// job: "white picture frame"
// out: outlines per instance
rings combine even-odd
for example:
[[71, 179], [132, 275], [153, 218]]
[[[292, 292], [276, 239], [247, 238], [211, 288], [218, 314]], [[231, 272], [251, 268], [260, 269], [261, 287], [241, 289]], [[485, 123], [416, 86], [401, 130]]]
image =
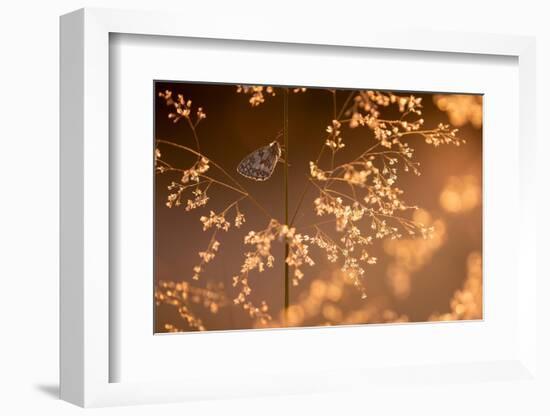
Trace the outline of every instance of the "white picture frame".
[[[176, 14], [98, 9], [83, 9], [61, 17], [61, 337], [60, 341], [61, 379], [60, 395], [63, 399], [81, 406], [97, 406], [178, 401], [205, 398], [330, 391], [358, 386], [390, 383], [395, 379], [424, 382], [455, 378], [465, 382], [478, 383], [485, 379], [538, 383], [536, 357], [537, 337], [535, 292], [536, 284], [536, 231], [534, 179], [529, 173], [535, 161], [535, 77], [535, 43], [533, 38], [501, 35], [407, 31], [387, 25], [365, 33], [352, 28], [331, 34], [314, 25], [306, 32], [291, 29], [281, 32], [279, 26], [267, 24], [244, 35], [236, 34], [230, 22], [218, 21], [215, 26], [205, 25], [201, 19], [187, 20], [183, 28], [180, 23], [184, 18]], [[335, 368], [325, 371], [325, 378], [314, 372], [269, 374], [269, 379], [249, 381], [244, 374], [236, 380], [221, 376], [215, 384], [207, 376], [177, 381], [113, 382], [110, 370], [114, 360], [119, 359], [110, 347], [110, 312], [113, 308], [109, 281], [111, 262], [109, 249], [111, 220], [110, 213], [110, 173], [113, 168], [109, 153], [109, 37], [118, 34], [214, 39], [253, 42], [278, 42], [284, 50], [285, 44], [317, 45], [394, 50], [426, 51], [444, 54], [501, 55], [517, 58], [519, 71], [518, 157], [519, 215], [517, 263], [510, 268], [523, 273], [518, 280], [515, 345], [513, 354], [495, 361], [488, 360], [458, 364], [444, 361], [439, 364], [419, 362], [413, 368], [369, 368], [368, 373], [361, 369]], [[519, 142], [533, 144], [519, 146]]]

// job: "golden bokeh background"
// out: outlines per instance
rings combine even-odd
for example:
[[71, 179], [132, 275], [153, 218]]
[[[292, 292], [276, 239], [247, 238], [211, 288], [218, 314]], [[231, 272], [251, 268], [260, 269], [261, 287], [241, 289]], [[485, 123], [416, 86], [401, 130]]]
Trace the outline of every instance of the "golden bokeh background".
[[[410, 214], [411, 220], [434, 228], [430, 238], [408, 237], [378, 240], [368, 251], [378, 262], [365, 268], [364, 284], [367, 298], [363, 299], [348, 275], [312, 248], [315, 265], [302, 267], [304, 277], [290, 291], [290, 306], [284, 314], [284, 244], [273, 243], [274, 266], [261, 273], [255, 272], [249, 275], [250, 299], [261, 308], [264, 300], [272, 319], [266, 322], [251, 318], [250, 314], [233, 300], [238, 293], [231, 280], [240, 270], [247, 247], [242, 241], [248, 231], [265, 229], [266, 218], [248, 199], [237, 204], [247, 220], [240, 229], [217, 232], [215, 257], [202, 268], [198, 281], [192, 278], [200, 255], [212, 242], [212, 230], [204, 231], [200, 218], [223, 209], [235, 198], [228, 190], [215, 184], [208, 188], [209, 198], [206, 204], [186, 211], [186, 200], [196, 197], [190, 194], [183, 197], [181, 206], [166, 206], [171, 184], [180, 181], [181, 172], [166, 170], [155, 175], [155, 332], [246, 329], [250, 328], [482, 319], [482, 97], [477, 95], [437, 94], [395, 92], [422, 99], [422, 117], [426, 126], [448, 124], [459, 129], [457, 135], [466, 142], [459, 147], [448, 145], [434, 147], [413, 136], [408, 140], [422, 175], [400, 173], [397, 180], [405, 201], [420, 208]], [[309, 162], [316, 159], [332, 121], [335, 107], [343, 106], [350, 91], [313, 88], [291, 90], [288, 99], [288, 194], [284, 191], [282, 164], [277, 165], [273, 176], [266, 182], [255, 182], [239, 176], [235, 169], [243, 156], [275, 139], [283, 126], [283, 88], [275, 87], [245, 91], [234, 85], [169, 82], [155, 82], [155, 140], [168, 141], [194, 150], [199, 139], [201, 153], [224, 169], [247, 189], [271, 217], [282, 220], [286, 203], [291, 214], [299, 207], [294, 226], [299, 231], [317, 219], [313, 206], [315, 188], [308, 187]], [[190, 120], [196, 120], [198, 108], [207, 116], [192, 130], [184, 117], [175, 123], [166, 99], [162, 95], [167, 91], [183, 95], [185, 104], [190, 99]], [[371, 130], [359, 127], [341, 129], [346, 146], [342, 153], [358, 154], [375, 141]], [[158, 153], [167, 166], [184, 168], [194, 164], [198, 156], [174, 146], [157, 143]], [[398, 119], [399, 113], [390, 108], [381, 110], [383, 118]], [[207, 172], [221, 181], [224, 175], [217, 177], [212, 169]]]

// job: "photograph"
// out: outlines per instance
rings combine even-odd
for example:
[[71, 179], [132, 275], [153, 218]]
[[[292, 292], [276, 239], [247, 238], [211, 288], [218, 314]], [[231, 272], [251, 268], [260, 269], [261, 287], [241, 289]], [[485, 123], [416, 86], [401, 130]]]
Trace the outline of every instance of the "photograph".
[[483, 320], [482, 273], [482, 195], [483, 95], [302, 86], [242, 85], [157, 80], [153, 82], [154, 104], [154, 275], [155, 333], [183, 332], [469, 320]]
[[550, 415], [550, 308], [545, 306], [550, 287], [550, 262], [545, 262], [550, 232], [550, 174], [545, 160], [550, 154], [546, 117], [550, 112], [550, 26], [544, 2], [461, 1], [443, 8], [439, 2], [327, 2], [212, 0], [194, 2], [21, 0], [2, 4], [2, 131], [6, 153], [2, 165], [2, 299], [0, 303], [4, 336], [0, 358], [2, 376], [0, 415], [81, 415], [89, 408], [92, 416], [204, 415], [323, 416], [362, 413], [405, 416]]

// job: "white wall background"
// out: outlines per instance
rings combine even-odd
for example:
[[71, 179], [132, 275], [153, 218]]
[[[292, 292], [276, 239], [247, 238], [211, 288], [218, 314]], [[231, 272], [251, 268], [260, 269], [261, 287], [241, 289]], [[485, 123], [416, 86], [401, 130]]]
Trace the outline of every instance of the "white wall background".
[[[371, 19], [390, 19], [407, 27], [430, 27], [436, 30], [465, 31], [536, 35], [538, 54], [538, 93], [539, 169], [539, 248], [550, 231], [548, 219], [548, 173], [543, 167], [550, 149], [546, 118], [550, 112], [550, 13], [544, 9], [545, 1], [528, 0], [510, 2], [504, 1], [456, 0], [452, 2], [396, 0], [388, 1], [282, 1], [201, 1], [197, 2], [146, 0], [90, 0], [86, 2], [63, 0], [11, 0], [0, 7], [0, 141], [2, 145], [0, 221], [0, 415], [34, 414], [63, 415], [82, 413], [81, 409], [57, 400], [58, 370], [58, 127], [59, 79], [58, 16], [83, 6], [147, 9], [179, 10], [193, 14], [206, 13], [215, 18], [233, 19], [237, 32], [245, 32], [247, 26], [260, 24], [267, 19], [280, 22], [282, 31], [288, 25], [324, 24], [328, 31], [337, 31], [340, 25], [363, 25], [366, 32]], [[247, 414], [290, 415], [300, 413], [313, 414], [366, 413], [391, 414], [407, 408], [411, 414], [550, 414], [550, 404], [543, 397], [544, 392], [500, 383], [493, 385], [466, 387], [467, 397], [457, 398], [452, 385], [436, 385], [404, 390], [398, 386], [388, 386], [387, 394], [374, 397], [367, 391], [360, 397], [344, 394], [238, 400], [92, 410], [94, 414], [109, 415], [171, 413], [194, 415], [203, 414]], [[540, 357], [546, 375], [550, 374], [547, 355], [550, 350], [549, 334], [541, 332], [544, 342]], [[540, 294], [548, 293], [550, 286], [544, 279], [537, 289]], [[539, 261], [539, 273], [550, 277], [548, 266]], [[540, 301], [540, 313], [548, 314]]]

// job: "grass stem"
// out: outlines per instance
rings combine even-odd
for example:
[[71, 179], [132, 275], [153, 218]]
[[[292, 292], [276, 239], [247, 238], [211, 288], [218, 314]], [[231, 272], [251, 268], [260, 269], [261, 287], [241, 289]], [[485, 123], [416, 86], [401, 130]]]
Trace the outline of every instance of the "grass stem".
[[[288, 94], [289, 96], [288, 88], [285, 87], [283, 97], [283, 137], [285, 153], [284, 168], [284, 195], [285, 201], [284, 212], [285, 224], [289, 225], [288, 194], [289, 193], [288, 186], [288, 180], [289, 176], [288, 172], [289, 158], [289, 140], [288, 117]], [[285, 277], [284, 288], [284, 315], [285, 325], [288, 324], [287, 314], [290, 303], [290, 285], [289, 266], [286, 261], [289, 254], [289, 247], [288, 242], [285, 242], [285, 268], [284, 273]]]

